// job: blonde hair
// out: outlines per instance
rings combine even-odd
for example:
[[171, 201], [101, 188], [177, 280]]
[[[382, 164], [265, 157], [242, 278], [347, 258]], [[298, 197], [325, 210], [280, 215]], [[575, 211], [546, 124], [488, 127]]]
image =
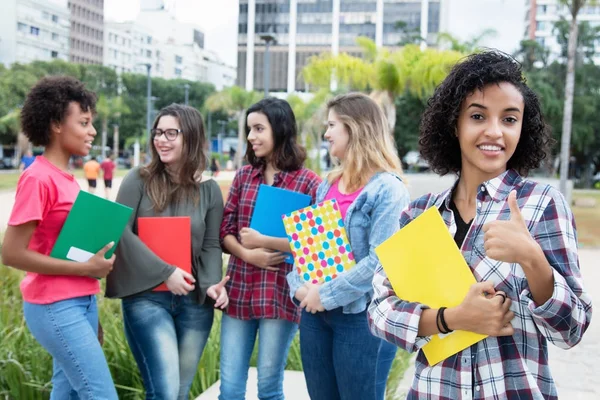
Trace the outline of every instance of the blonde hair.
[[360, 93], [349, 93], [333, 98], [327, 105], [328, 111], [334, 111], [338, 118], [344, 125], [349, 135], [349, 140], [344, 160], [328, 174], [327, 178], [330, 184], [344, 176], [345, 190], [349, 193], [357, 190], [366, 185], [373, 174], [380, 172], [390, 172], [398, 175], [402, 175], [402, 168], [394, 141], [389, 131], [387, 120], [380, 106], [367, 96]]

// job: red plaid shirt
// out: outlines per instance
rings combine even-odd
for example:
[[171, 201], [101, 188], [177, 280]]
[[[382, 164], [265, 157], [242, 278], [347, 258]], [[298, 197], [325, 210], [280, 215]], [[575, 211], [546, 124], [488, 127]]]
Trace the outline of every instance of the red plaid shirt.
[[[300, 310], [291, 302], [286, 276], [292, 268], [291, 264], [281, 263], [278, 271], [270, 271], [256, 267], [247, 263], [241, 259], [231, 255], [228, 266], [227, 275], [231, 278], [227, 285], [230, 302], [226, 312], [230, 316], [243, 320], [256, 319], [285, 319], [295, 323], [300, 321]], [[262, 169], [247, 165], [238, 170], [231, 187], [225, 207], [220, 235], [222, 242], [226, 235], [233, 235], [239, 240], [239, 231], [244, 227], [249, 227], [251, 218], [260, 184], [265, 183]], [[296, 171], [282, 171], [275, 175], [273, 186], [283, 188], [312, 196], [314, 201], [317, 188], [322, 180], [317, 174], [307, 169], [303, 168]]]

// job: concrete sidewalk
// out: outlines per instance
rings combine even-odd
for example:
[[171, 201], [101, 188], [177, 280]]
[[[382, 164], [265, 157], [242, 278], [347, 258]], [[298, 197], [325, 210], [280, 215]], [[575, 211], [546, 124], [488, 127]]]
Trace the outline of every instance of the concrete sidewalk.
[[[309, 398], [303, 372], [297, 371], [285, 371], [284, 384], [284, 396], [286, 400], [308, 400]], [[249, 369], [249, 374], [247, 384], [246, 399], [251, 400], [258, 399], [257, 386], [257, 369], [253, 367]], [[218, 381], [206, 391], [196, 398], [196, 400], [218, 400], [220, 381]]]

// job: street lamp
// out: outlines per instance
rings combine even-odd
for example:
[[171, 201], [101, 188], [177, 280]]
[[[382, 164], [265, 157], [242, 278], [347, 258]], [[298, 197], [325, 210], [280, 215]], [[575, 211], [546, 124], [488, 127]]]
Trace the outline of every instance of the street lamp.
[[185, 105], [188, 105], [189, 95], [189, 91], [190, 85], [186, 83], [184, 86], [185, 92]]
[[270, 64], [269, 53], [269, 49], [271, 44], [277, 44], [277, 38], [273, 34], [268, 33], [260, 35], [260, 39], [264, 41], [266, 46], [265, 50], [264, 59], [264, 95], [266, 98], [269, 94], [269, 83], [270, 77], [269, 70]]
[[150, 144], [152, 140], [150, 132], [151, 128], [152, 98], [152, 93], [151, 70], [151, 64], [149, 63], [143, 64], [141, 63], [137, 65], [142, 65], [146, 67], [147, 73], [147, 98], [146, 133], [148, 135], [147, 148], [147, 154], [151, 153], [150, 152]]

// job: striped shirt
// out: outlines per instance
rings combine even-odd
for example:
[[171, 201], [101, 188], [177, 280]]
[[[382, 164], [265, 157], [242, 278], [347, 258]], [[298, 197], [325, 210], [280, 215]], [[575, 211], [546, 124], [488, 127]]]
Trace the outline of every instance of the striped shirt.
[[[572, 213], [562, 195], [550, 186], [523, 179], [515, 170], [508, 170], [499, 176], [480, 185], [477, 197], [476, 216], [460, 249], [477, 281], [493, 281], [497, 290], [505, 291], [512, 301], [514, 335], [504, 337], [489, 337], [433, 366], [429, 365], [421, 349], [431, 338], [418, 336], [419, 318], [426, 305], [404, 301], [397, 297], [380, 264], [373, 280], [375, 296], [369, 308], [369, 323], [374, 334], [410, 352], [418, 352], [415, 376], [407, 399], [559, 399], [548, 364], [548, 342], [564, 349], [572, 347], [580, 341], [590, 322], [592, 311], [591, 298], [584, 290], [578, 259], [575, 223]], [[482, 227], [486, 222], [510, 219], [510, 211], [507, 199], [511, 190], [516, 190], [518, 203], [531, 234], [540, 246], [553, 269], [554, 287], [552, 297], [544, 304], [538, 305], [533, 301], [524, 272], [520, 265], [496, 261], [485, 255]], [[404, 226], [430, 207], [438, 207], [451, 234], [456, 232], [455, 218], [449, 206], [452, 189], [437, 195], [426, 195], [412, 202], [401, 216], [400, 227]]]

